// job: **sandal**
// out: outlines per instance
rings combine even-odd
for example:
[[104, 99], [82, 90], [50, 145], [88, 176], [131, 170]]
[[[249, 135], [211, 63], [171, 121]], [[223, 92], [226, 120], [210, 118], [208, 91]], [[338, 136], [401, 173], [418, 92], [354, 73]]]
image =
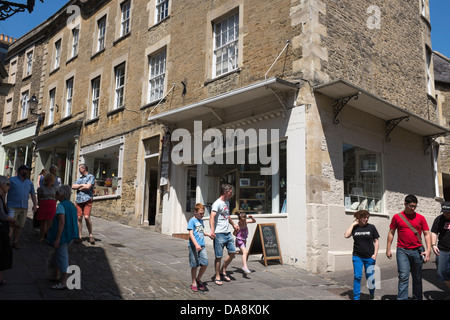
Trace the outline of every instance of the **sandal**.
[[205, 287], [204, 283], [203, 283], [199, 281], [197, 281], [198, 290], [203, 291], [205, 291]]
[[215, 284], [221, 286], [223, 285], [222, 281], [219, 279], [214, 279]]
[[227, 276], [227, 274], [220, 274], [221, 278], [223, 278], [226, 282], [230, 282], [231, 281], [230, 277]]
[[90, 236], [89, 238], [89, 242], [92, 246], [93, 245], [95, 244], [95, 240], [93, 236]]
[[58, 284], [51, 286], [50, 289], [58, 290], [62, 290], [67, 289], [67, 286], [61, 283], [58, 283]]
[[73, 241], [76, 243], [82, 243], [83, 240], [81, 238], [77, 238]]
[[197, 286], [191, 285], [190, 287], [192, 291], [197, 292], [198, 290]]

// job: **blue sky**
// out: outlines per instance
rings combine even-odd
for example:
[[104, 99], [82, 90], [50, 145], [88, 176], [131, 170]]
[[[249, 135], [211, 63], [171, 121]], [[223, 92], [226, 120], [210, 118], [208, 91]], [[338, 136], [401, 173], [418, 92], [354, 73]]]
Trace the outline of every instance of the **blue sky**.
[[[0, 21], [0, 34], [3, 34], [18, 38], [34, 28], [58, 11], [68, 0], [44, 0], [44, 4], [38, 0], [36, 0], [35, 10], [30, 15], [28, 12], [18, 13], [12, 17], [4, 21]], [[431, 35], [432, 37], [432, 48], [450, 58], [450, 0], [430, 0], [430, 10], [432, 29]], [[11, 2], [25, 3], [25, 0], [15, 0]]]

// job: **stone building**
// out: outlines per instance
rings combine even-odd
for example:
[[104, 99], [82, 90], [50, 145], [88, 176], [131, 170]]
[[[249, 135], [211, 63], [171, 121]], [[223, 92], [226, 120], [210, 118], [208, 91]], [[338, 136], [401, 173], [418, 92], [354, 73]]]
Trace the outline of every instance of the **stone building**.
[[[156, 230], [169, 235], [184, 235], [195, 203], [206, 203], [208, 214], [211, 205], [218, 197], [221, 182], [231, 182], [236, 189], [229, 208], [243, 210], [254, 215], [258, 223], [276, 223], [283, 261], [316, 272], [348, 268], [353, 244], [342, 237], [355, 211], [363, 207], [372, 213], [371, 221], [381, 233], [379, 258], [382, 264], [390, 217], [402, 209], [404, 197], [411, 192], [419, 197], [420, 210], [430, 221], [440, 211], [436, 198], [442, 197], [436, 166], [441, 136], [449, 132], [448, 125], [440, 123], [435, 95], [428, 1], [383, 0], [374, 5], [370, 1], [330, 0], [194, 0], [187, 2], [164, 0], [122, 0], [74, 1], [69, 2], [47, 21], [17, 41], [8, 55], [10, 69], [15, 58], [21, 67], [29, 48], [35, 48], [37, 72], [34, 67], [29, 92], [38, 98], [37, 120], [27, 119], [36, 130], [32, 159], [35, 179], [41, 169], [56, 163], [65, 182], [70, 184], [77, 174], [77, 163], [86, 163], [96, 178], [93, 214], [132, 225], [154, 225]], [[17, 119], [18, 97], [26, 85], [23, 81], [14, 85], [13, 119]], [[249, 246], [256, 226], [250, 225]], [[16, 131], [17, 121], [11, 121], [11, 131]]]
[[[450, 59], [438, 52], [433, 51], [433, 59], [435, 79], [435, 85], [440, 121], [443, 126], [450, 126]], [[439, 153], [440, 156], [439, 171], [442, 175], [443, 198], [447, 201], [449, 201], [450, 197], [450, 137], [446, 136], [441, 138]]]

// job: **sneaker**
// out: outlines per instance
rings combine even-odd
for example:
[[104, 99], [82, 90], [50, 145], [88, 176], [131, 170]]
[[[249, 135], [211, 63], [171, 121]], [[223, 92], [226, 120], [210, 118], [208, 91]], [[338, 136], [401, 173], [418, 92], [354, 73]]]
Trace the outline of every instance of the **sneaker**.
[[192, 291], [197, 292], [198, 290], [197, 286], [191, 285], [190, 287]]
[[242, 269], [246, 274], [250, 274], [251, 272], [248, 268], [242, 267]]

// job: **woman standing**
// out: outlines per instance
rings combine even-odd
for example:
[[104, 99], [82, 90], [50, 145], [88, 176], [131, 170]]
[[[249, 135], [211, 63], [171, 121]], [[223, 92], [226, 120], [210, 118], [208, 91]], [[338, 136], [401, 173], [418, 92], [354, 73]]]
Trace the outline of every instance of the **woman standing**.
[[52, 219], [55, 215], [56, 211], [56, 199], [55, 197], [56, 189], [53, 185], [56, 178], [50, 173], [45, 175], [42, 185], [38, 188], [37, 192], [38, 198], [38, 210], [36, 219], [40, 221], [40, 238], [39, 242], [42, 243], [50, 227]]
[[68, 275], [67, 270], [69, 266], [69, 261], [68, 248], [74, 239], [78, 238], [78, 227], [77, 210], [74, 204], [69, 200], [71, 195], [71, 187], [67, 185], [62, 185], [56, 189], [56, 197], [59, 202], [53, 222], [48, 234], [48, 243], [54, 248], [49, 253], [50, 260], [50, 265], [56, 268], [56, 274], [61, 274], [61, 278], [59, 283], [50, 288], [59, 290], [67, 288], [67, 283]]
[[8, 178], [4, 176], [0, 176], [0, 287], [6, 283], [3, 276], [3, 271], [7, 270], [12, 268], [12, 262], [13, 256], [12, 249], [9, 236], [10, 224], [14, 225], [16, 221], [15, 218], [8, 215], [8, 210], [6, 204], [6, 195], [9, 190], [10, 184]]
[[[361, 286], [362, 272], [364, 266], [367, 281], [374, 275], [374, 268], [378, 252], [379, 242], [378, 240], [379, 236], [378, 232], [375, 226], [368, 223], [370, 213], [366, 210], [360, 210], [354, 213], [355, 220], [347, 230], [344, 235], [346, 239], [353, 236], [354, 241], [352, 262], [353, 260], [354, 277], [353, 288], [354, 300], [360, 300]], [[375, 288], [374, 283], [369, 283], [369, 288], [370, 298], [373, 299]]]

